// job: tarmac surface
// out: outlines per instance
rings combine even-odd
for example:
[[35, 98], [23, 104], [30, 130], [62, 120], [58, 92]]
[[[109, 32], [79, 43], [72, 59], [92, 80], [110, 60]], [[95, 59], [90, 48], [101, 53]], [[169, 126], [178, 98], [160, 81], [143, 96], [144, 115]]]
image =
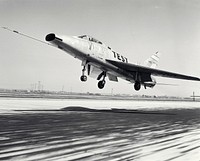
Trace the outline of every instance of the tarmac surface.
[[156, 161], [200, 161], [200, 108], [189, 108], [179, 109], [181, 108], [166, 109], [159, 111], [147, 111], [143, 112], [139, 111], [127, 112], [118, 111], [116, 112], [94, 111], [82, 111], [78, 108], [74, 107], [75, 110], [49, 110], [44, 111], [32, 110], [13, 111], [9, 113], [0, 113], [0, 160], [21, 160], [30, 161], [35, 160], [39, 161], [64, 160], [83, 160], [87, 161], [102, 160], [102, 161], [109, 160], [115, 161], [119, 160]]

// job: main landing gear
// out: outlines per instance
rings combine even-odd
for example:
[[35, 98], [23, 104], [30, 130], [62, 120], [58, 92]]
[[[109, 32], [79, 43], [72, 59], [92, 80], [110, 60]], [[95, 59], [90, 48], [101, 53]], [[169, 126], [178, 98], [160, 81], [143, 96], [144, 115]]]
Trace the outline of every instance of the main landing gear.
[[137, 81], [136, 81], [134, 85], [134, 89], [137, 91], [139, 91], [141, 87], [141, 83]]
[[103, 76], [103, 79], [102, 80], [98, 82], [98, 87], [99, 89], [103, 89], [105, 85], [106, 81], [105, 82], [106, 72], [103, 71], [98, 77], [97, 80], [100, 80]]
[[103, 89], [105, 85], [106, 81], [104, 80], [98, 82], [98, 87], [99, 89]]
[[141, 80], [141, 76], [140, 73], [136, 72], [135, 76], [135, 80], [134, 89], [137, 91], [139, 91], [141, 87], [141, 84], [139, 80]]

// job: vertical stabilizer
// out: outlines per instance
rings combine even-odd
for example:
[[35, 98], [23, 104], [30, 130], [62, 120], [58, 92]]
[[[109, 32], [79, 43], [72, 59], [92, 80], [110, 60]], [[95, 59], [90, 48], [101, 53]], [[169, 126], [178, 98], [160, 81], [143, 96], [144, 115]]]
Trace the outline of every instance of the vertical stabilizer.
[[159, 60], [160, 56], [160, 54], [161, 53], [157, 52], [154, 54], [144, 62], [144, 66], [146, 66], [152, 68], [156, 68], [158, 65]]

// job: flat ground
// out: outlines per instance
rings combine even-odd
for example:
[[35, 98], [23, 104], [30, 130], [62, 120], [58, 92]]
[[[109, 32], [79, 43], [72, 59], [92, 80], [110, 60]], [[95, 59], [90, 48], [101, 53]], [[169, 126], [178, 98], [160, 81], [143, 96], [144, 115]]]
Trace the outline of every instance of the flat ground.
[[187, 160], [199, 161], [200, 155], [200, 109], [173, 109], [169, 110], [162, 110], [162, 114], [117, 113], [95, 112], [68, 112], [64, 111], [26, 112], [0, 113], [0, 160], [49, 160], [93, 160], [142, 160], [147, 161], [152, 160], [165, 161], [178, 160], [182, 161]]

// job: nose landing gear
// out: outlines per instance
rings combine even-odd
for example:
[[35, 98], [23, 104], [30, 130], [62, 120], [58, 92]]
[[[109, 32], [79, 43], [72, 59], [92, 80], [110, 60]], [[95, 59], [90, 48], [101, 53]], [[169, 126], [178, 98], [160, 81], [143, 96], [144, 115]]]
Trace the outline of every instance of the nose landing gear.
[[81, 82], [82, 81], [83, 82], [87, 81], [87, 76], [83, 75], [80, 77]]
[[87, 76], [85, 75], [86, 67], [84, 65], [82, 71], [82, 76], [80, 78], [81, 81], [83, 82], [87, 81]]

